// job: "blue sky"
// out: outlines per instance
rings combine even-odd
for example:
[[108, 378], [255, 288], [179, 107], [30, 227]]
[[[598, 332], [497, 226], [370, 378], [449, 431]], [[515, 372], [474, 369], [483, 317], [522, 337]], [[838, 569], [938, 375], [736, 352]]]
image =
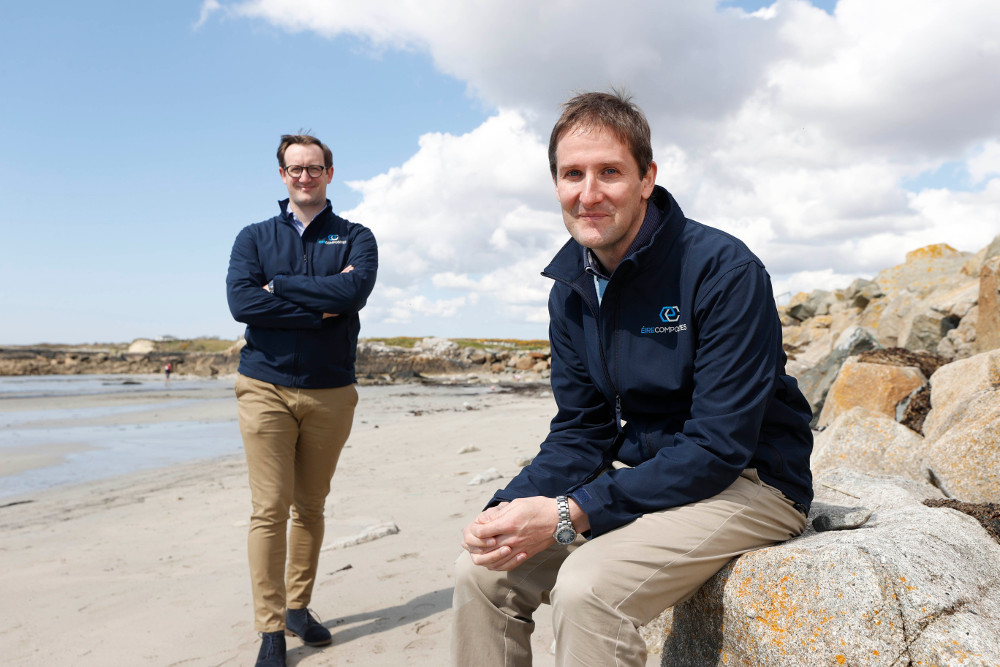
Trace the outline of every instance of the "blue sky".
[[[685, 3], [684, 7], [630, 2], [649, 15], [641, 27], [603, 16], [604, 4], [584, 1], [543, 12], [524, 0], [494, 7], [442, 1], [366, 7], [340, 2], [208, 2], [15, 3], [0, 12], [0, 83], [7, 94], [0, 110], [4, 149], [0, 154], [0, 261], [6, 276], [0, 344], [119, 341], [163, 335], [237, 337], [242, 330], [225, 307], [224, 279], [230, 244], [241, 226], [271, 216], [284, 195], [273, 154], [280, 134], [307, 128], [333, 147], [336, 172], [329, 194], [336, 210], [374, 229], [383, 254], [379, 283], [362, 317], [364, 336], [420, 335], [545, 337], [545, 282], [537, 274], [565, 236], [547, 175], [543, 147], [559, 104], [575, 90], [625, 84], [650, 116], [661, 183], [673, 191], [688, 215], [743, 237], [768, 265], [778, 292], [835, 287], [903, 260], [904, 251], [937, 241], [975, 252], [1000, 231], [996, 210], [1000, 195], [996, 73], [1000, 56], [990, 2], [934, 3], [875, 0]], [[597, 29], [597, 47], [573, 36]]]

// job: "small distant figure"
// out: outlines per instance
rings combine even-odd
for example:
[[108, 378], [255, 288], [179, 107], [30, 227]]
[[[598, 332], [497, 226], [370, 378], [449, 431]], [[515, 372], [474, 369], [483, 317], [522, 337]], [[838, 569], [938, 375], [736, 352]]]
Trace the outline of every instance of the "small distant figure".
[[165, 380], [166, 384], [170, 384], [170, 376], [173, 370], [172, 363], [168, 362], [164, 365]]

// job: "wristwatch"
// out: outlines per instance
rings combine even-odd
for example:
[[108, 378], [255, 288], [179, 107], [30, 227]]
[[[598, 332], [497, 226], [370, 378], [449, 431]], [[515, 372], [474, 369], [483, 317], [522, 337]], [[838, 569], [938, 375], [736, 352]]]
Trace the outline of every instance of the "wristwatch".
[[577, 532], [574, 528], [570, 519], [568, 499], [565, 495], [556, 497], [559, 520], [555, 532], [553, 536], [558, 543], [565, 545], [571, 544], [577, 538]]

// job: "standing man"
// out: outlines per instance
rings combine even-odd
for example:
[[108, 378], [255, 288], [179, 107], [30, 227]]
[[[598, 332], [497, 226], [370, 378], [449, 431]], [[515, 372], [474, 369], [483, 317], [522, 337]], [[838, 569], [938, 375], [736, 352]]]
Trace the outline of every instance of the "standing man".
[[[341, 450], [349, 435], [357, 399], [355, 365], [360, 312], [374, 286], [378, 264], [376, 240], [369, 229], [334, 215], [325, 191], [334, 174], [331, 150], [314, 136], [283, 135], [277, 153], [279, 172], [290, 197], [279, 202], [280, 215], [243, 228], [233, 246], [227, 279], [228, 304], [235, 319], [247, 325], [236, 384], [239, 418], [248, 466], [252, 505], [248, 544], [256, 630], [263, 634], [257, 667], [285, 666], [285, 634], [296, 635], [308, 646], [329, 645], [332, 635], [308, 611], [324, 532], [324, 504]], [[291, 509], [291, 529], [286, 529]]]
[[549, 299], [553, 392], [558, 410], [539, 453], [463, 531], [463, 553], [457, 564], [454, 606], [453, 658], [456, 665], [531, 665], [532, 614], [545, 601], [553, 606], [557, 665], [645, 665], [646, 649], [638, 629], [666, 608], [686, 599], [735, 555], [801, 534], [811, 499], [809, 405], [785, 371], [780, 328], [769, 278], [759, 259], [734, 237], [686, 218], [671, 195], [656, 184], [649, 129], [642, 111], [621, 94], [585, 93], [569, 101], [550, 135], [549, 163], [565, 224], [572, 237], [542, 274], [554, 280]]

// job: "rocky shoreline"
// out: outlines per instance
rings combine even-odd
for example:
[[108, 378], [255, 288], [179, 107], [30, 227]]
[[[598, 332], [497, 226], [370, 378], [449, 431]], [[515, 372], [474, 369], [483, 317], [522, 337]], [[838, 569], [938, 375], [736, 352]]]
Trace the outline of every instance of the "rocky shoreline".
[[[461, 347], [453, 341], [437, 338], [426, 338], [416, 342], [412, 348], [390, 345], [380, 341], [359, 340], [357, 355], [357, 374], [360, 385], [456, 379], [463, 379], [468, 382], [521, 381], [543, 382], [549, 378], [549, 348], [528, 351], [497, 348]], [[0, 347], [0, 376], [99, 374], [160, 374], [167, 363], [172, 364], [173, 373], [209, 377], [236, 373], [242, 340], [236, 342], [226, 351], [217, 353], [195, 352], [157, 351], [152, 340], [134, 341], [127, 349], [62, 346], [30, 347]]]

